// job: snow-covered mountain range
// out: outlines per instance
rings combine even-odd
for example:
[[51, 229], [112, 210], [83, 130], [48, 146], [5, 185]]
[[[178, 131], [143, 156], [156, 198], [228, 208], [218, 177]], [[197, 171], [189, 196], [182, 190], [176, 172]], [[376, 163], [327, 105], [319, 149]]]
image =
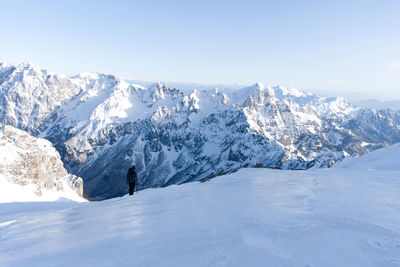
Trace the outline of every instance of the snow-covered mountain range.
[[359, 108], [350, 104], [343, 98], [324, 98], [292, 88], [270, 87], [260, 83], [238, 90], [194, 90], [189, 93], [159, 84], [154, 84], [148, 87], [130, 84], [112, 75], [82, 73], [72, 77], [51, 73], [29, 63], [14, 66], [2, 63], [0, 67], [0, 118], [4, 123], [27, 131], [33, 135], [50, 140], [59, 152], [68, 171], [83, 178], [85, 183], [85, 192], [97, 200], [121, 195], [126, 192], [125, 177], [127, 168], [134, 162], [139, 173], [139, 188], [156, 187], [198, 180], [246, 167], [256, 166], [289, 169], [306, 169], [312, 167], [328, 167], [348, 156], [357, 156], [400, 141], [400, 113], [389, 110], [376, 110]]
[[68, 173], [64, 167], [59, 155], [50, 142], [47, 140], [36, 138], [23, 131], [10, 126], [6, 126], [2, 128], [0, 140], [0, 203], [14, 201], [55, 200], [59, 198], [66, 198], [80, 201], [84, 201], [83, 197], [83, 183], [82, 179], [74, 175]]

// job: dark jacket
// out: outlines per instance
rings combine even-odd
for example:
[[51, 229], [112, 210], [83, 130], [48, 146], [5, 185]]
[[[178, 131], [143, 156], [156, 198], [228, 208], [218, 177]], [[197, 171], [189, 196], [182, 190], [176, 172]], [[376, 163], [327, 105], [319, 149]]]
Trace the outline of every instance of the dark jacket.
[[127, 175], [126, 183], [128, 184], [131, 183], [135, 183], [136, 185], [137, 181], [137, 175], [135, 169], [131, 167], [132, 168], [129, 168]]

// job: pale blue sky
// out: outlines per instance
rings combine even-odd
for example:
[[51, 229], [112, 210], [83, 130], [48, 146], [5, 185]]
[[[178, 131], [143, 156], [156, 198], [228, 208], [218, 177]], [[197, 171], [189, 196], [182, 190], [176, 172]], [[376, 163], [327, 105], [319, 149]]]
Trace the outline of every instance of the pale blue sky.
[[250, 84], [260, 81], [273, 85], [293, 86], [301, 89], [330, 94], [364, 94], [364, 98], [375, 97], [382, 99], [400, 98], [400, 1], [322, 1], [206, 1], [80, 1], [0, 0], [0, 60], [16, 64], [29, 61], [55, 72], [60, 72], [72, 75], [82, 71], [111, 73], [121, 77], [152, 80], [206, 83], [229, 83]]

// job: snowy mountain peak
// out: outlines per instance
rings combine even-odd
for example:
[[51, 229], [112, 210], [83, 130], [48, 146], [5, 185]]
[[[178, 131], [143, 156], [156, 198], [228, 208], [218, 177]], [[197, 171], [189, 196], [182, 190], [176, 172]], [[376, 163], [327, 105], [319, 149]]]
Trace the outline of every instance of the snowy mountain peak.
[[37, 65], [32, 63], [33, 62], [24, 62], [20, 64], [15, 68], [20, 69], [27, 69], [42, 70], [42, 68]]
[[259, 90], [263, 90], [265, 87], [264, 83], [260, 82], [256, 82], [252, 87], [254, 87], [254, 88]]
[[34, 76], [46, 75], [48, 74], [47, 70], [44, 69], [39, 66], [34, 64], [30, 62], [25, 62], [16, 66], [15, 72], [22, 73], [23, 75]]
[[279, 85], [275, 87], [273, 87], [277, 95], [280, 99], [283, 99], [285, 97], [292, 97], [299, 98], [313, 95], [309, 93], [308, 94], [304, 92], [293, 87], [286, 88]]
[[250, 94], [244, 102], [243, 105], [245, 107], [249, 107], [256, 108], [257, 106], [261, 107], [267, 105], [273, 105], [277, 104], [278, 100], [275, 93], [274, 89], [268, 86], [265, 86], [261, 83], [256, 83], [256, 84], [252, 86], [247, 89]]
[[161, 84], [162, 83], [157, 82], [149, 86], [148, 91], [152, 98], [152, 103], [154, 103], [159, 99], [165, 99], [166, 95], [166, 91], [170, 89], [166, 86]]
[[170, 97], [170, 100], [178, 98], [183, 96], [183, 94], [181, 91], [174, 88], [171, 88], [158, 82], [153, 84], [148, 87], [148, 89], [144, 91], [143, 101], [149, 103], [153, 104], [159, 101], [160, 100], [165, 100]]
[[94, 80], [99, 79], [99, 75], [98, 73], [82, 72], [78, 74], [77, 75], [72, 77], [73, 78], [78, 78], [88, 80]]
[[4, 71], [2, 70], [4, 69], [8, 69], [13, 67], [15, 68], [13, 65], [6, 62], [0, 62], [0, 72]]
[[0, 61], [0, 71], [4, 70], [5, 69], [13, 69], [17, 72], [24, 72], [32, 74], [35, 73], [40, 73], [44, 72], [47, 73], [47, 70], [43, 69], [39, 66], [30, 62], [24, 62], [15, 66], [15, 65], [9, 63], [3, 62], [1, 63]]

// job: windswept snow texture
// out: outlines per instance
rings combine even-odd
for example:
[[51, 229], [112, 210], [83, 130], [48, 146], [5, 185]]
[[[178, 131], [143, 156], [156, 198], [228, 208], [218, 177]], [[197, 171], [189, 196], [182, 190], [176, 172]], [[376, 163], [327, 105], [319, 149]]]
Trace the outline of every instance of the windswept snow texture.
[[[242, 169], [235, 173], [212, 179], [204, 183], [190, 183], [163, 188], [142, 190], [131, 197], [126, 196], [99, 202], [77, 204], [56, 202], [53, 206], [48, 203], [26, 204], [0, 204], [0, 266], [118, 266], [123, 265], [146, 266], [360, 266], [400, 266], [400, 170], [380, 170], [371, 163], [360, 158], [360, 164], [355, 169], [351, 167], [297, 171], [262, 169]], [[385, 160], [385, 155], [377, 153], [375, 158]], [[386, 157], [391, 159], [393, 155], [389, 153]], [[396, 156], [398, 166], [400, 161]]]
[[98, 200], [123, 195], [126, 191], [125, 179], [127, 170], [132, 164], [136, 164], [139, 180], [139, 188], [159, 187], [198, 180], [248, 167], [257, 166], [285, 169], [307, 169], [313, 167], [329, 167], [347, 156], [358, 156], [400, 141], [400, 111], [360, 109], [340, 97], [324, 98], [292, 88], [273, 87], [258, 83], [242, 89], [211, 89], [201, 86], [189, 92], [157, 83], [147, 87], [131, 84], [111, 75], [83, 73], [72, 77], [51, 73], [32, 64], [25, 63], [17, 66], [0, 64], [0, 121], [51, 141], [58, 151], [67, 170], [84, 179], [86, 195]]

